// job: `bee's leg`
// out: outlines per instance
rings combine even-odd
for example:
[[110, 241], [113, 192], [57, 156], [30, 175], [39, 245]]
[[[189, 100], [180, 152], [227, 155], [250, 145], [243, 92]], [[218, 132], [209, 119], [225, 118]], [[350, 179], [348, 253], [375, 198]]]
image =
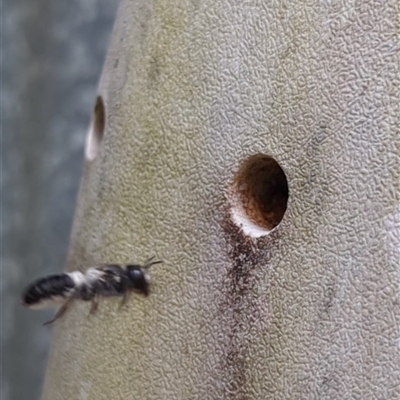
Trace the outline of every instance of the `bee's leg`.
[[127, 280], [126, 278], [122, 280], [121, 285], [122, 300], [121, 300], [119, 308], [120, 309], [126, 304], [129, 298], [130, 290], [129, 292], [129, 287], [128, 278]]
[[120, 303], [119, 308], [120, 309], [127, 303], [129, 298], [129, 293], [130, 295], [129, 291], [127, 291], [123, 294], [122, 299]]
[[51, 324], [64, 315], [68, 308], [72, 300], [73, 299], [68, 299], [57, 311], [53, 318], [42, 325], [45, 326]]
[[91, 302], [91, 306], [90, 308], [89, 315], [93, 315], [97, 312], [99, 304], [99, 300], [97, 296], [94, 296]]

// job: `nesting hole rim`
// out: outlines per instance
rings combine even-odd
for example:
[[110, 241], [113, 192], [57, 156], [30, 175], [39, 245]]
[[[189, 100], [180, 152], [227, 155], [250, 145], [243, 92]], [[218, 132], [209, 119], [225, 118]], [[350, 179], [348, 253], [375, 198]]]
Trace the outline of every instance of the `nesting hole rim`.
[[289, 196], [289, 187], [285, 172], [276, 160], [268, 155], [259, 153], [249, 157], [242, 162], [234, 178], [230, 188], [230, 198], [232, 215], [234, 222], [242, 228], [245, 233], [251, 236], [256, 237], [267, 235], [280, 224], [286, 212]]

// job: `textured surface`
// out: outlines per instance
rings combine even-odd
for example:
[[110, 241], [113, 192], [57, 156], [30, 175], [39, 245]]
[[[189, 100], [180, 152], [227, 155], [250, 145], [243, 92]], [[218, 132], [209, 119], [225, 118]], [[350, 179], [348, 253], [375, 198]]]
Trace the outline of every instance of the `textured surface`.
[[[107, 121], [102, 153], [92, 162], [87, 162], [74, 227], [68, 265], [86, 267], [97, 262], [141, 261], [153, 254], [166, 262], [152, 271], [153, 289], [150, 298], [132, 297], [128, 306], [119, 312], [117, 300], [104, 301], [97, 316], [87, 319], [88, 305], [77, 303], [57, 328], [43, 399], [322, 399], [392, 399], [400, 397], [400, 352], [399, 261], [400, 217], [399, 194], [400, 174], [398, 129], [399, 55], [396, 21], [397, 1], [270, 2], [260, 1], [139, 1], [123, 1], [99, 89], [106, 105]], [[277, 159], [288, 176], [290, 195], [288, 209], [281, 226], [268, 237], [254, 242], [240, 234], [227, 217], [226, 191], [242, 159], [259, 151]]]

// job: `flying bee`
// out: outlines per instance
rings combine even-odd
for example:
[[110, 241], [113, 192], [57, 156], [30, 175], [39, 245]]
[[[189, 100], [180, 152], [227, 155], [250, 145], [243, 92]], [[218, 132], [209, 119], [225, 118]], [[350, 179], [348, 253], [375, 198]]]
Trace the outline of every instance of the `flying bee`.
[[51, 307], [60, 306], [58, 310], [52, 319], [43, 325], [47, 325], [62, 317], [73, 300], [91, 301], [90, 315], [97, 310], [99, 298], [117, 296], [122, 298], [121, 305], [125, 304], [131, 292], [136, 292], [145, 296], [149, 295], [150, 278], [147, 270], [153, 265], [161, 263], [163, 261], [153, 261], [154, 257], [147, 261], [143, 266], [139, 265], [131, 264], [123, 266], [119, 265], [105, 265], [89, 268], [86, 272], [77, 271], [69, 272], [47, 276], [36, 280], [29, 285], [22, 293], [22, 305], [31, 309], [39, 309]]

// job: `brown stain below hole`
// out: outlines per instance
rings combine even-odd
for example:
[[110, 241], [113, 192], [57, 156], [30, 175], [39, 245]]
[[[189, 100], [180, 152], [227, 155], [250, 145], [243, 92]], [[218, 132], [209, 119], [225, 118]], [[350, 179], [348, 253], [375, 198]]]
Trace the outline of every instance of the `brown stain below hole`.
[[285, 173], [279, 165], [272, 157], [262, 154], [257, 154], [250, 157], [242, 163], [232, 183], [229, 194], [233, 219], [237, 225], [245, 225], [246, 220], [257, 229], [259, 233], [252, 235], [251, 230], [245, 234], [257, 237], [267, 234], [280, 223], [286, 211], [289, 193], [288, 184]]
[[229, 210], [225, 210], [225, 215], [222, 226], [226, 237], [226, 250], [229, 262], [221, 281], [220, 296], [218, 307], [219, 311], [219, 322], [223, 336], [223, 341], [219, 344], [222, 355], [221, 360], [221, 374], [219, 378], [223, 388], [223, 398], [231, 400], [248, 400], [252, 398], [249, 394], [252, 373], [249, 359], [251, 352], [251, 343], [256, 334], [263, 335], [269, 324], [269, 307], [263, 290], [264, 286], [259, 280], [265, 279], [265, 273], [269, 277], [268, 264], [279, 237], [279, 232], [270, 235], [256, 240], [244, 234], [240, 228], [229, 218]]

